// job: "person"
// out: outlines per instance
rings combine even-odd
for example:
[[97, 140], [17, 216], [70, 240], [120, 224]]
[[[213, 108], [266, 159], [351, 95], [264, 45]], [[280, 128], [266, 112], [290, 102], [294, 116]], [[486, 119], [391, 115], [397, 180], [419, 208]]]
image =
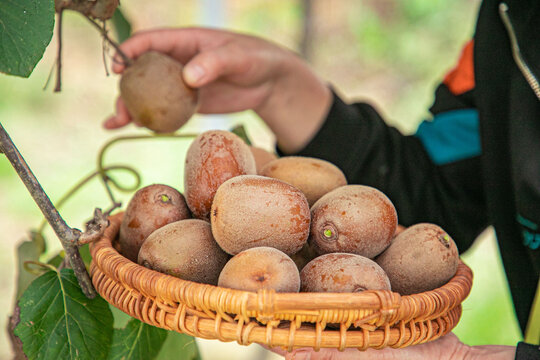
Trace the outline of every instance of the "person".
[[[197, 28], [152, 30], [135, 34], [120, 47], [132, 59], [149, 50], [161, 51], [185, 64], [184, 79], [189, 86], [200, 90], [200, 113], [227, 113], [251, 109], [266, 122], [275, 135], [279, 154], [317, 157], [330, 161], [343, 170], [349, 182], [370, 185], [381, 189], [395, 204], [401, 224], [406, 226], [420, 222], [437, 223], [453, 236], [462, 253], [488, 225], [494, 227], [519, 324], [524, 333], [540, 316], [531, 314], [540, 271], [540, 142], [540, 37], [540, 2], [531, 0], [508, 0], [506, 4], [493, 0], [485, 0], [481, 5], [474, 37], [466, 46], [457, 65], [437, 88], [433, 105], [430, 109], [434, 119], [421, 123], [415, 135], [404, 135], [394, 128], [388, 126], [373, 107], [366, 103], [346, 104], [328, 84], [317, 76], [304, 61], [291, 52], [263, 39], [225, 31]], [[370, 350], [366, 352], [323, 349], [317, 353], [305, 348], [284, 356], [299, 359], [388, 359], [407, 358], [430, 359], [439, 358], [540, 359], [540, 333], [536, 333], [528, 334], [527, 341], [514, 346], [468, 346], [460, 342], [455, 335], [449, 334], [436, 341], [403, 349]], [[118, 99], [115, 114], [103, 124], [108, 130], [124, 126], [131, 121], [122, 99]], [[112, 69], [120, 74], [125, 67], [119, 62]]]

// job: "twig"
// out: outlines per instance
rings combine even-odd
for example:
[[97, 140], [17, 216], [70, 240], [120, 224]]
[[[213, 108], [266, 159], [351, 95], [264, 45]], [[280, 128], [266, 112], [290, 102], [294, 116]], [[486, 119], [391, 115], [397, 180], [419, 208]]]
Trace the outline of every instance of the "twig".
[[[106, 75], [107, 76], [109, 76], [110, 75], [107, 62], [107, 52], [109, 48], [108, 45], [110, 44], [106, 41], [103, 41], [102, 46], [102, 58]], [[105, 31], [107, 31], [106, 22], [103, 22], [102, 26]]]
[[67, 225], [54, 206], [11, 139], [0, 122], [0, 146], [3, 150], [5, 155], [12, 165], [27, 188], [36, 203], [58, 237], [63, 247], [83, 292], [89, 298], [94, 298], [96, 293], [78, 249], [78, 240], [81, 234], [79, 230], [71, 228]]
[[117, 54], [121, 56], [124, 62], [125, 66], [130, 66], [132, 63], [132, 59], [131, 59], [122, 51], [117, 43], [108, 36], [108, 33], [106, 29], [94, 20], [87, 16], [85, 16], [88, 21], [94, 26], [98, 29], [104, 38], [117, 52]]
[[80, 237], [78, 241], [79, 245], [84, 245], [96, 241], [101, 238], [105, 230], [109, 224], [108, 217], [107, 213], [104, 214], [100, 208], [96, 208], [94, 214], [94, 218], [86, 224], [86, 230]]
[[56, 78], [56, 84], [54, 90], [54, 92], [60, 92], [61, 90], [61, 86], [62, 64], [62, 31], [63, 13], [63, 9], [58, 12], [58, 49], [56, 67], [57, 65]]

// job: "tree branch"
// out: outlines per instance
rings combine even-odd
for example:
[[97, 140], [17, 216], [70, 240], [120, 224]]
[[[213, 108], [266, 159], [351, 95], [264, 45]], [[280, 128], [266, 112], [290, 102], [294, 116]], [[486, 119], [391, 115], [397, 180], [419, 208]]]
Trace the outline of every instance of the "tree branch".
[[58, 237], [65, 251], [67, 260], [68, 258], [83, 292], [89, 298], [94, 298], [96, 293], [78, 249], [78, 240], [81, 235], [81, 231], [69, 227], [54, 206], [11, 139], [0, 122], [0, 147], [12, 165], [27, 188], [36, 203]]

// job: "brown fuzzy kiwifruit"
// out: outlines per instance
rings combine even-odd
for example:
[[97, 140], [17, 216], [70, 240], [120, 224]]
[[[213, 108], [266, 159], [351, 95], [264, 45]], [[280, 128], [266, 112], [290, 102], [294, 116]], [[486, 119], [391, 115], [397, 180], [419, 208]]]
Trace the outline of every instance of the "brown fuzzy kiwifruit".
[[121, 252], [124, 256], [136, 263], [139, 250], [145, 239], [155, 230], [169, 223], [189, 218], [190, 214], [183, 195], [175, 189], [169, 186], [162, 184], [154, 184], [139, 189], [131, 198], [124, 214], [120, 228], [118, 241]]
[[165, 225], [150, 234], [141, 247], [138, 257], [138, 263], [150, 269], [191, 281], [216, 285], [219, 275], [229, 258], [228, 254], [222, 251], [213, 238], [209, 222], [197, 219], [185, 219]]
[[318, 257], [309, 262], [300, 272], [301, 284], [301, 292], [324, 292], [347, 293], [359, 292], [366, 290], [391, 290], [390, 281], [382, 268], [372, 260], [362, 256], [354, 254], [340, 253], [330, 253]]
[[425, 223], [420, 223], [409, 227], [396, 236], [389, 247], [374, 260], [386, 271], [392, 285], [393, 290], [403, 295], [413, 294], [436, 289], [449, 281], [456, 273], [459, 261], [459, 256], [457, 248], [452, 238], [441, 228], [435, 224]]
[[254, 157], [256, 165], [256, 168], [257, 174], [260, 174], [260, 170], [269, 162], [278, 158], [276, 154], [268, 151], [262, 148], [253, 146], [249, 146], [250, 149]]
[[218, 285], [222, 287], [255, 292], [262, 289], [272, 289], [278, 292], [298, 292], [300, 288], [300, 278], [298, 269], [292, 260], [283, 252], [274, 248], [268, 247], [258, 247], [245, 250], [232, 257], [224, 267], [219, 276]]
[[226, 252], [233, 255], [252, 247], [268, 246], [276, 248], [284, 252], [288, 255], [298, 252], [306, 242], [309, 233], [310, 215], [308, 203], [304, 195], [297, 189], [291, 185], [279, 180], [256, 175], [243, 175], [229, 179], [220, 186], [215, 195], [211, 210], [211, 217], [212, 231], [217, 242]]
[[390, 244], [397, 227], [397, 214], [393, 204], [384, 193], [375, 188], [362, 185], [347, 185], [336, 189], [323, 196], [311, 208], [312, 223], [309, 241], [318, 254], [337, 252], [353, 253], [369, 258], [373, 258], [380, 253]]
[[184, 174], [184, 191], [187, 203], [194, 217], [209, 220], [210, 210], [214, 196], [219, 186], [227, 180], [235, 176], [256, 173], [255, 161], [249, 148], [242, 139], [233, 133], [221, 130], [212, 130], [201, 133], [192, 143], [186, 154]]
[[298, 188], [305, 194], [309, 204], [311, 206], [320, 198], [325, 194], [341, 186], [347, 185], [347, 181], [344, 174], [338, 167], [327, 161], [310, 157], [286, 156], [272, 161], [266, 164], [259, 173], [261, 175], [279, 179], [288, 183]]
[[124, 72], [120, 81], [120, 94], [133, 120], [136, 125], [143, 126], [155, 132], [162, 133], [174, 132], [187, 122], [197, 109], [198, 103], [198, 91], [185, 85], [182, 74], [183, 65], [167, 55], [153, 51], [149, 51], [138, 57]]

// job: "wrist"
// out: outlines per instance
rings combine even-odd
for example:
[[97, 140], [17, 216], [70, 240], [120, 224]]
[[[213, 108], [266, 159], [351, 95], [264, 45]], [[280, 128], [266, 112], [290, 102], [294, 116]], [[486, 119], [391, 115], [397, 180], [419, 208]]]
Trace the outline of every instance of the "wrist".
[[270, 86], [270, 90], [266, 99], [254, 110], [266, 123], [275, 135], [280, 148], [287, 153], [293, 153], [302, 149], [315, 134], [324, 121], [332, 102], [332, 94], [330, 90], [322, 80], [318, 78], [308, 65], [295, 55], [289, 54], [280, 64]]

